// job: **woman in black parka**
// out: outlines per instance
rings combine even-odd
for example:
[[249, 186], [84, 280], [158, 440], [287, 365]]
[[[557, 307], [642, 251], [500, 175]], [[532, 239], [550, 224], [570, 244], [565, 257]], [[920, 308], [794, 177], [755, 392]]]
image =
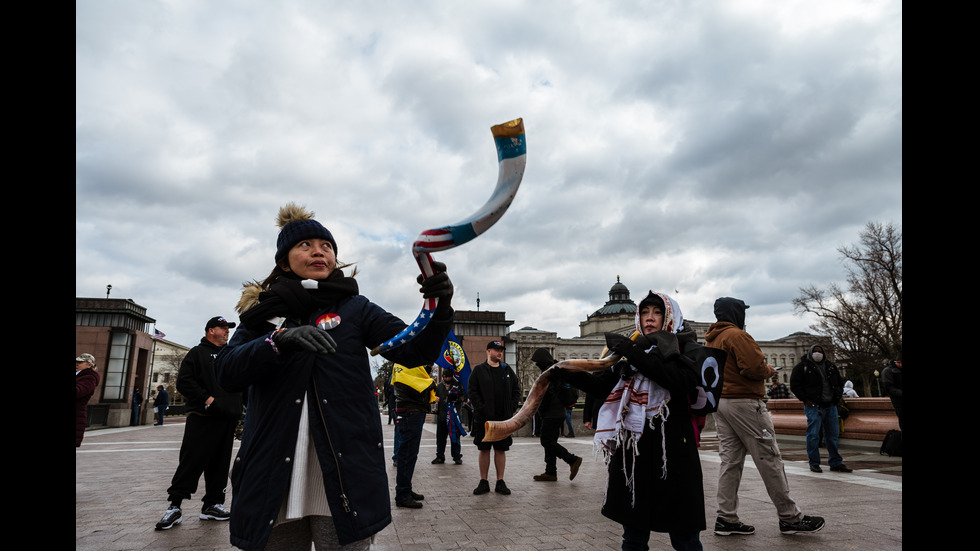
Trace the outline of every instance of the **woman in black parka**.
[[669, 533], [672, 546], [679, 550], [701, 550], [700, 531], [705, 530], [703, 483], [694, 425], [690, 411], [690, 400], [697, 395], [697, 373], [679, 357], [688, 347], [697, 346], [695, 330], [686, 327], [678, 304], [668, 295], [651, 291], [638, 305], [635, 327], [641, 334], [635, 342], [625, 338], [610, 351], [624, 358], [610, 370], [596, 374], [560, 371], [557, 376], [602, 401], [596, 426], [595, 443], [603, 452], [609, 475], [602, 514], [624, 526], [622, 550], [646, 550], [651, 531]]
[[[366, 549], [374, 535], [392, 521], [381, 424], [367, 352], [400, 332], [407, 324], [359, 294], [356, 280], [345, 276], [336, 260], [337, 246], [331, 234], [305, 208], [290, 204], [280, 210], [275, 269], [264, 282], [247, 284], [237, 308], [242, 324], [214, 362], [218, 383], [228, 391], [247, 392], [247, 410], [241, 446], [231, 472], [233, 491], [230, 531], [232, 544], [245, 550], [276, 549], [309, 549], [312, 540], [318, 549]], [[412, 340], [383, 354], [386, 359], [405, 365], [423, 365], [435, 361], [452, 325], [452, 285], [441, 263], [433, 263], [437, 273], [421, 283], [423, 296], [440, 298], [431, 323]]]

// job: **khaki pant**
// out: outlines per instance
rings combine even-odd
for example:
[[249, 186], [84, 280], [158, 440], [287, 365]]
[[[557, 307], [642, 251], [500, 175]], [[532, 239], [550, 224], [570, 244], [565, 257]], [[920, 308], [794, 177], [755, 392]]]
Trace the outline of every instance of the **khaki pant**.
[[764, 402], [759, 399], [734, 399], [722, 398], [714, 415], [719, 445], [720, 464], [717, 498], [718, 505], [717, 516], [727, 522], [738, 522], [738, 494], [746, 453], [751, 455], [772, 502], [775, 506], [780, 520], [792, 523], [802, 521], [803, 514], [789, 495], [789, 489], [771, 418]]

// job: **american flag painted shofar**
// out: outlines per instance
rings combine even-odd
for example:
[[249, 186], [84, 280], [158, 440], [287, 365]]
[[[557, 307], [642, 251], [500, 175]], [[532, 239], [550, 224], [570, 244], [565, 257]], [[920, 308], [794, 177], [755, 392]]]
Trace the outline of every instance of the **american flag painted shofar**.
[[[456, 247], [470, 241], [486, 231], [500, 219], [513, 201], [523, 177], [526, 161], [526, 146], [523, 120], [519, 118], [508, 122], [491, 127], [498, 156], [498, 177], [495, 189], [486, 203], [472, 215], [458, 223], [421, 232], [413, 244], [412, 253], [420, 268], [423, 278], [434, 276], [431, 253]], [[425, 299], [420, 315], [399, 334], [371, 350], [371, 355], [378, 355], [406, 343], [425, 328], [431, 319], [438, 302], [437, 298]]]

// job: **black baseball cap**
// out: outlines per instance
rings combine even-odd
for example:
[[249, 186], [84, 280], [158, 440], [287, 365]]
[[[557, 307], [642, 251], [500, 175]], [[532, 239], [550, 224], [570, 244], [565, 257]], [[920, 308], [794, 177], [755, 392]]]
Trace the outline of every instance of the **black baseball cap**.
[[487, 349], [500, 349], [504, 351], [505, 347], [502, 342], [498, 340], [493, 340], [495, 341], [490, 341], [487, 345]]
[[224, 317], [218, 316], [212, 318], [207, 322], [205, 330], [216, 327], [225, 327], [232, 328], [236, 327], [236, 323], [232, 322], [228, 322]]

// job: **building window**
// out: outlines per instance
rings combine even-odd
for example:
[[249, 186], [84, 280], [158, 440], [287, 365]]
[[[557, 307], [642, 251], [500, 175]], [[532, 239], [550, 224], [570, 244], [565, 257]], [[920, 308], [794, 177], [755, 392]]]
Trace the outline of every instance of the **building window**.
[[104, 375], [103, 401], [125, 400], [126, 394], [126, 382], [128, 378], [128, 370], [130, 362], [130, 354], [132, 339], [132, 334], [128, 332], [114, 331], [112, 334], [109, 355]]

